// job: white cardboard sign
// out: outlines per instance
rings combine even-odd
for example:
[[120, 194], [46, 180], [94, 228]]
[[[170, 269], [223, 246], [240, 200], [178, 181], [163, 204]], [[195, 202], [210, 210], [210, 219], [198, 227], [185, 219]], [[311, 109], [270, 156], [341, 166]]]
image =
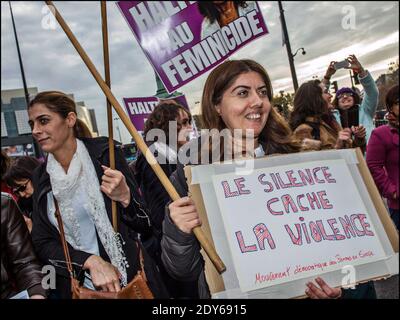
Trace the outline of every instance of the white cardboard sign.
[[250, 174], [244, 175], [233, 173], [212, 175], [213, 184], [241, 291], [247, 292], [312, 276], [327, 272], [341, 269], [347, 265], [359, 265], [386, 259], [386, 254], [380, 242], [376, 228], [353, 180], [347, 164], [344, 159], [330, 160], [320, 160], [253, 170]]

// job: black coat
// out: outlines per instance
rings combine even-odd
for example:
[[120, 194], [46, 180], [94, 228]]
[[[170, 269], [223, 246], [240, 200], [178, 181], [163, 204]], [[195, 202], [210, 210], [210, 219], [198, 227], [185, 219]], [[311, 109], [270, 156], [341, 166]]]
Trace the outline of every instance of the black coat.
[[[138, 193], [138, 187], [119, 148], [115, 148], [115, 166], [125, 177], [131, 192], [131, 202], [126, 209], [117, 202], [118, 231], [124, 240], [123, 247], [129, 266], [127, 270], [128, 283], [135, 276], [139, 268], [138, 251], [132, 235], [143, 234], [151, 233], [151, 222]], [[32, 218], [33, 222], [32, 237], [36, 252], [44, 264], [51, 264], [49, 260], [65, 260], [59, 232], [49, 221], [47, 213], [47, 193], [51, 191], [50, 179], [46, 169], [47, 161], [34, 171], [32, 180], [35, 191], [33, 195], [33, 213]], [[100, 184], [103, 173], [102, 165], [109, 166], [109, 157], [108, 138], [101, 137], [88, 139], [80, 138], [85, 145], [95, 168]], [[165, 297], [166, 292], [153, 261], [142, 247], [145, 261], [145, 269], [150, 287], [156, 297]], [[63, 298], [71, 298], [70, 281], [66, 268], [56, 267], [57, 277], [56, 294]], [[90, 255], [92, 254], [74, 249], [68, 244], [72, 262], [82, 266]], [[111, 206], [111, 199], [103, 194], [106, 210], [110, 221], [112, 221]], [[105, 260], [111, 262], [98, 236], [97, 237], [100, 255]], [[77, 273], [83, 274], [78, 267]]]
[[[136, 179], [142, 191], [154, 225], [154, 233], [152, 237], [147, 237], [143, 238], [143, 243], [148, 251], [156, 262], [159, 267], [164, 282], [168, 287], [168, 291], [173, 298], [199, 298], [198, 294], [197, 281], [180, 281], [170, 276], [165, 269], [161, 259], [161, 248], [162, 226], [165, 216], [165, 208], [172, 200], [142, 153], [140, 153], [135, 164]], [[170, 177], [177, 168], [177, 164], [167, 162], [160, 165], [167, 177]], [[157, 150], [153, 156], [158, 157]]]
[[[162, 230], [162, 224], [165, 214], [165, 206], [171, 199], [167, 192], [161, 183], [142, 153], [140, 152], [135, 164], [136, 175], [136, 179], [143, 193], [145, 202], [151, 216], [152, 221], [156, 230], [161, 234]], [[172, 173], [176, 170], [177, 165], [168, 162], [160, 164], [160, 165], [167, 177], [170, 177]], [[155, 152], [154, 156], [157, 157], [157, 153]]]

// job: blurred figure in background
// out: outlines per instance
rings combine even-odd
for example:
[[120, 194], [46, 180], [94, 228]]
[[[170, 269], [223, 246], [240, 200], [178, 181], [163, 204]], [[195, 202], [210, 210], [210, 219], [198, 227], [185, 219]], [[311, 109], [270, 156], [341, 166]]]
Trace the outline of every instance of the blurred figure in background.
[[[156, 261], [160, 269], [161, 274], [169, 292], [173, 298], [197, 298], [197, 290], [196, 283], [178, 281], [172, 278], [164, 269], [161, 259], [161, 248], [162, 226], [165, 215], [165, 207], [171, 201], [170, 197], [142, 153], [139, 152], [138, 158], [135, 164], [136, 178], [144, 197], [147, 206], [150, 212], [150, 216], [153, 223], [153, 235], [142, 237], [143, 244]], [[153, 152], [165, 174], [169, 177], [177, 169], [178, 153], [178, 149], [187, 142], [189, 141], [192, 130], [192, 117], [189, 111], [179, 104], [174, 103], [164, 102], [157, 106], [147, 120], [144, 131], [145, 140], [149, 147]], [[160, 129], [159, 133], [164, 133], [165, 140], [159, 137], [157, 141], [153, 141], [153, 135], [151, 131], [155, 129]], [[171, 125], [176, 121], [176, 129]]]
[[15, 159], [10, 166], [5, 174], [4, 179], [8, 185], [12, 188], [14, 194], [19, 196], [18, 204], [23, 214], [23, 216], [28, 227], [30, 233], [32, 229], [32, 222], [31, 218], [33, 209], [32, 202], [32, 195], [34, 191], [32, 180], [32, 174], [35, 169], [41, 165], [40, 161], [33, 157], [28, 156], [24, 156]]
[[302, 84], [296, 93], [294, 100], [294, 108], [290, 117], [290, 125], [297, 139], [301, 141], [303, 145], [303, 150], [311, 150], [342, 149], [365, 145], [365, 130], [358, 132], [354, 142], [351, 138], [352, 133], [349, 128], [343, 129], [330, 111], [331, 107], [331, 100], [332, 96], [327, 88], [318, 80], [312, 80]]
[[[41, 267], [35, 255], [30, 235], [26, 226], [22, 218], [22, 215], [17, 205], [10, 194], [1, 192], [1, 299], [7, 299], [13, 297], [19, 292], [26, 290], [31, 299], [42, 299], [46, 297], [46, 293], [41, 284], [42, 280]], [[1, 170], [1, 177], [2, 185], [5, 172], [8, 168], [8, 163], [6, 155], [2, 151]]]
[[[350, 128], [355, 135], [363, 126], [366, 130], [366, 141], [367, 143], [371, 133], [374, 128], [374, 124], [373, 120], [378, 103], [378, 89], [370, 73], [366, 70], [363, 67], [354, 54], [345, 59], [349, 62], [349, 67], [346, 69], [351, 69], [359, 75], [359, 79], [364, 91], [364, 96], [362, 100], [359, 94], [351, 88], [342, 88], [337, 91], [334, 101], [334, 106], [339, 112], [334, 114], [337, 120], [343, 128]], [[336, 62], [332, 61], [327, 70], [323, 81], [329, 88], [330, 79], [335, 73], [337, 71], [334, 66]], [[353, 128], [352, 122], [349, 125], [349, 118], [354, 118], [356, 123]]]
[[11, 164], [12, 161], [10, 157], [9, 157], [4, 149], [2, 149], [1, 152], [1, 173], [2, 171], [1, 178], [1, 192], [3, 192], [11, 195], [14, 200], [17, 201], [18, 197], [12, 192], [12, 188], [9, 186], [7, 184], [4, 180], [3, 177], [6, 172]]
[[366, 161], [376, 184], [382, 196], [386, 198], [391, 217], [399, 230], [399, 86], [395, 85], [389, 90], [386, 96], [386, 105], [387, 109], [390, 114], [388, 125], [383, 125], [373, 130], [370, 140], [368, 144]]

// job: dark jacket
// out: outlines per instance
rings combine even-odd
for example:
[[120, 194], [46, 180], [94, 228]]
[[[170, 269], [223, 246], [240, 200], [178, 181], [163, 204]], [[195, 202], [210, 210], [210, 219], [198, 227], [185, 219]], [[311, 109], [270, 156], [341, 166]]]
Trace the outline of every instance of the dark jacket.
[[[137, 248], [132, 237], [132, 232], [145, 234], [151, 232], [151, 222], [139, 195], [137, 185], [119, 148], [115, 148], [115, 166], [125, 177], [131, 192], [131, 202], [126, 209], [117, 202], [118, 231], [124, 240], [123, 247], [129, 266], [127, 270], [128, 283], [136, 275], [139, 265]], [[64, 254], [58, 230], [50, 223], [47, 213], [47, 193], [51, 191], [50, 179], [46, 169], [47, 161], [34, 171], [32, 179], [35, 191], [33, 195], [33, 222], [32, 237], [37, 254], [44, 263], [50, 263], [49, 259], [65, 261]], [[102, 165], [109, 166], [109, 157], [108, 138], [101, 137], [90, 139], [80, 138], [86, 146], [96, 171], [100, 184], [103, 173]], [[155, 297], [166, 297], [166, 292], [154, 263], [142, 247], [145, 261], [145, 269], [149, 284]], [[71, 298], [70, 281], [66, 268], [56, 267], [57, 277], [57, 295], [63, 298]], [[68, 244], [72, 262], [82, 266], [92, 254], [74, 249]], [[111, 200], [103, 193], [108, 218], [112, 221], [111, 212]], [[109, 258], [97, 235], [100, 255], [104, 260], [110, 262]], [[78, 267], [77, 273], [83, 274]]]
[[[159, 267], [160, 272], [170, 294], [174, 298], [198, 298], [197, 280], [191, 281], [179, 281], [170, 276], [164, 267], [161, 258], [161, 250], [162, 226], [165, 216], [165, 206], [171, 201], [170, 197], [142, 153], [140, 153], [135, 165], [136, 179], [143, 193], [146, 204], [149, 209], [150, 215], [154, 225], [152, 237], [142, 238], [144, 245]], [[165, 163], [160, 163], [161, 167], [168, 178], [176, 170], [177, 164], [171, 163], [166, 160]], [[156, 150], [153, 155], [157, 158], [158, 154]]]
[[[165, 204], [170, 201], [170, 197], [142, 153], [140, 153], [136, 161], [135, 167], [136, 173], [137, 171], [135, 178], [143, 193], [144, 200], [149, 211], [154, 228], [161, 233], [162, 229], [162, 223], [164, 219]], [[177, 164], [167, 162], [165, 163], [160, 163], [160, 165], [167, 177], [169, 177], [176, 170]], [[156, 151], [153, 156], [157, 157]]]
[[11, 297], [21, 291], [27, 290], [30, 296], [38, 294], [46, 297], [46, 292], [41, 285], [42, 277], [42, 267], [37, 258], [34, 251], [30, 235], [20, 211], [14, 200], [8, 195], [2, 192], [1, 197], [1, 299], [6, 299]]
[[[188, 234], [181, 231], [172, 221], [170, 217], [168, 206], [165, 206], [165, 218], [163, 224], [163, 235], [161, 243], [162, 251], [161, 257], [165, 268], [172, 277], [178, 280], [185, 281], [197, 281], [198, 295], [199, 299], [206, 299], [211, 298], [209, 287], [206, 281], [204, 268], [205, 264], [204, 260], [200, 252], [201, 246], [193, 233]], [[170, 180], [180, 196], [184, 197], [188, 195], [188, 187], [184, 171], [184, 164], [178, 162], [177, 169], [170, 177]], [[193, 149], [198, 151], [202, 149], [201, 142], [201, 136], [199, 139], [190, 141], [187, 145], [187, 150], [192, 150], [193, 144], [198, 145]], [[186, 164], [191, 165], [191, 163]]]

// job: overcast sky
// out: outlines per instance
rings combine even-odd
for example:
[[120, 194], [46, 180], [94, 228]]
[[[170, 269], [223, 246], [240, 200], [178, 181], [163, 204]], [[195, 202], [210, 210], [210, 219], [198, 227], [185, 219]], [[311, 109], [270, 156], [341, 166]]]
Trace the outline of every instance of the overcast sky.
[[[387, 70], [389, 62], [398, 61], [399, 43], [399, 2], [363, 2], [283, 1], [287, 26], [293, 52], [300, 47], [305, 47], [306, 55], [299, 54], [294, 58], [299, 84], [315, 76], [322, 77], [330, 61], [334, 60], [339, 61], [354, 53], [366, 68], [370, 70], [375, 79]], [[20, 1], [12, 3], [28, 87], [38, 87], [39, 91], [50, 90], [59, 90], [69, 93], [73, 93], [77, 101], [84, 101], [87, 106], [96, 110], [97, 121], [101, 135], [107, 135], [107, 127], [104, 95], [78, 54], [59, 25], [54, 29], [42, 29], [42, 22], [48, 14], [43, 1]], [[115, 3], [110, 1], [107, 6], [112, 91], [123, 107], [123, 97], [134, 97], [153, 96], [156, 91], [155, 77], [152, 68]], [[233, 59], [248, 58], [256, 60], [266, 68], [272, 80], [275, 94], [280, 90], [293, 91], [286, 47], [282, 47], [282, 36], [277, 1], [259, 2], [270, 33], [253, 42], [233, 55]], [[54, 1], [55, 5], [101, 74], [104, 70], [103, 64], [100, 2]], [[1, 90], [22, 88], [22, 84], [8, 3], [1, 1]], [[206, 73], [178, 90], [186, 95], [192, 111], [197, 112], [204, 83], [208, 73]], [[338, 80], [339, 86], [351, 86], [348, 71], [339, 70], [333, 80]], [[346, 29], [342, 27], [343, 20], [352, 9], [355, 13], [355, 28]], [[130, 137], [121, 121], [115, 121], [115, 126], [119, 123], [124, 143], [130, 142]], [[115, 139], [119, 138], [115, 131]]]

